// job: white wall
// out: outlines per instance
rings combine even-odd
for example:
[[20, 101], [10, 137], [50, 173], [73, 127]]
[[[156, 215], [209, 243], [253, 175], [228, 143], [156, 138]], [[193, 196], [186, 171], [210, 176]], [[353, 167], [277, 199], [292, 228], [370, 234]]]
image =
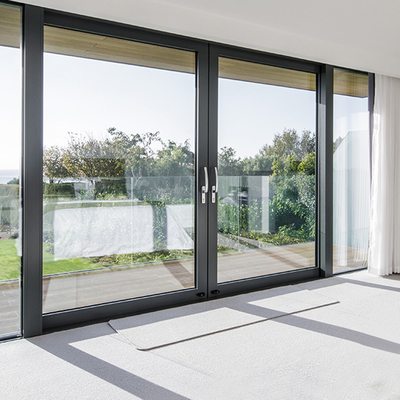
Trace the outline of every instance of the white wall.
[[314, 0], [144, 0], [26, 0], [25, 3], [131, 24], [194, 37], [303, 58], [386, 75], [400, 77], [400, 47], [397, 42], [400, 35], [400, 25], [397, 21], [400, 11], [400, 2], [388, 0], [334, 0], [330, 1]]

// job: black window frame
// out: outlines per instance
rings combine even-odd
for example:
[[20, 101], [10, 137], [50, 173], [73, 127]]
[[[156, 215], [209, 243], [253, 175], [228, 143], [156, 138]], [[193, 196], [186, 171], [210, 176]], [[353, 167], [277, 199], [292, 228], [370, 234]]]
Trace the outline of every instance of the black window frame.
[[[316, 169], [317, 194], [316, 267], [302, 270], [294, 280], [290, 273], [277, 274], [273, 277], [243, 280], [231, 291], [227, 291], [226, 295], [304, 280], [332, 276], [333, 213], [332, 209], [333, 195], [333, 65], [325, 64], [207, 41], [64, 12], [4, 0], [0, 3], [17, 5], [22, 8], [23, 111], [21, 191], [22, 199], [22, 231], [21, 320], [21, 332], [24, 337], [36, 336], [51, 329], [96, 321], [199, 301], [198, 292], [210, 293], [215, 288], [202, 276], [196, 277], [196, 287], [189, 296], [187, 291], [183, 291], [181, 296], [169, 297], [165, 294], [90, 306], [42, 315], [42, 228], [43, 206], [42, 179], [43, 131], [43, 33], [45, 25], [114, 37], [197, 52], [197, 129], [204, 140], [197, 143], [198, 157], [196, 175], [196, 189], [202, 178], [199, 172], [204, 166], [209, 168], [214, 167], [216, 156], [207, 152], [216, 140], [218, 73], [218, 56], [309, 72], [317, 73], [317, 125], [317, 164]], [[209, 265], [211, 251], [215, 245], [210, 234], [204, 234], [204, 227], [196, 226], [197, 238], [201, 243], [211, 249], [208, 254], [197, 254], [199, 265]], [[369, 84], [370, 135], [372, 130], [372, 121], [374, 74], [369, 73]], [[206, 206], [201, 208], [201, 222], [205, 215], [209, 226], [216, 213]], [[196, 199], [198, 205], [200, 194], [197, 190]]]
[[[218, 128], [218, 61], [220, 57], [293, 70], [315, 74], [317, 80], [321, 70], [321, 65], [315, 62], [301, 60], [257, 51], [213, 43], [210, 47], [209, 90], [209, 140], [210, 144], [209, 155], [210, 171], [218, 166], [218, 148], [217, 144]], [[210, 297], [216, 297], [212, 292], [218, 292], [217, 295], [229, 295], [254, 290], [308, 280], [315, 279], [321, 275], [317, 262], [315, 266], [302, 269], [238, 280], [239, 281], [217, 283], [217, 251], [215, 234], [217, 230], [217, 204], [210, 205], [209, 216], [209, 256], [208, 263], [209, 269], [208, 273]], [[318, 246], [319, 236], [317, 233], [316, 242], [316, 249]], [[318, 143], [319, 130], [316, 123], [317, 130], [316, 134]], [[316, 115], [318, 121], [318, 111], [316, 102]], [[319, 174], [318, 169], [316, 173], [316, 180]], [[317, 81], [316, 86], [318, 92]]]

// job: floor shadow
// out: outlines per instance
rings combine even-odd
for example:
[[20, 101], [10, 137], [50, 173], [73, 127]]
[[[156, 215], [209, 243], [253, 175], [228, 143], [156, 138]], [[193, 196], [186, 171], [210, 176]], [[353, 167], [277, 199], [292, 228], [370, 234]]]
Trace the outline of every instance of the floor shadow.
[[[400, 288], [391, 286], [383, 285], [375, 283], [368, 282], [352, 279], [345, 278], [344, 275], [339, 275], [339, 276], [320, 280], [311, 282], [316, 287], [307, 287], [308, 283], [305, 283], [301, 285], [303, 289], [308, 288], [306, 289], [310, 290], [340, 285], [344, 283], [348, 283], [361, 286], [377, 289], [396, 292], [400, 294]], [[400, 275], [399, 278], [381, 277], [382, 279], [393, 280], [400, 280]]]
[[[275, 318], [274, 321], [299, 328], [330, 336], [349, 341], [365, 346], [376, 349], [396, 354], [400, 354], [400, 344], [395, 342], [389, 341], [378, 337], [354, 330], [331, 324], [321, 322], [291, 314]], [[235, 307], [236, 310], [248, 313], [262, 317], [265, 316], [267, 311], [271, 311], [259, 306], [247, 303], [242, 305], [241, 307]]]
[[250, 302], [275, 297], [284, 294], [292, 293], [304, 290], [312, 290], [339, 285], [346, 283], [383, 290], [392, 291], [400, 293], [400, 288], [351, 279], [346, 279], [342, 274], [341, 276], [309, 282], [299, 285], [291, 285], [278, 288], [267, 289], [259, 291], [222, 298], [218, 298], [205, 302], [193, 304], [186, 307], [185, 306], [175, 307], [159, 312], [148, 313], [146, 318], [141, 315], [138, 319], [137, 316], [122, 318], [130, 322], [123, 328], [141, 326], [159, 322], [204, 312], [206, 307], [209, 310], [215, 310], [224, 307], [230, 307], [230, 304], [238, 302], [243, 303]]
[[200, 314], [206, 311], [211, 311], [223, 308], [231, 308], [231, 304], [253, 302], [259, 300], [263, 300], [274, 297], [306, 290], [303, 287], [291, 285], [242, 294], [232, 296], [228, 297], [218, 298], [207, 301], [177, 307], [173, 307], [155, 312], [145, 313], [139, 315], [121, 318], [117, 318], [109, 322], [111, 327], [113, 327], [113, 322], [118, 320], [119, 329], [124, 329], [136, 327], [179, 318], [191, 315]]
[[[61, 332], [53, 339], [50, 335], [45, 335], [27, 340], [36, 346], [53, 355], [117, 387], [133, 395], [145, 400], [163, 399], [168, 400], [188, 400], [188, 398], [129, 372], [108, 362], [98, 358], [74, 347], [71, 344], [72, 340], [69, 340], [70, 335], [66, 335], [66, 332]], [[73, 342], [113, 334], [107, 326], [107, 331], [101, 332], [101, 329], [95, 333], [81, 334], [86, 329], [82, 329], [79, 336], [74, 336]]]

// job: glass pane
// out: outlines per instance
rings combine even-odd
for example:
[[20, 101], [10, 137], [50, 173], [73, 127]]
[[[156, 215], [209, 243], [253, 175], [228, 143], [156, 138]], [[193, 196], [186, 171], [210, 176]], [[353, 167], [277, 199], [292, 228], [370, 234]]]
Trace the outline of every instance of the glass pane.
[[50, 27], [45, 27], [45, 121], [44, 144], [44, 312], [48, 312], [184, 289], [194, 287], [194, 213], [195, 91], [195, 53]]
[[315, 265], [315, 162], [316, 78], [315, 74], [296, 71], [235, 60], [219, 58], [219, 108], [218, 161], [219, 177], [218, 210], [218, 283], [310, 267]]
[[20, 329], [19, 309], [20, 305], [20, 275], [19, 226], [20, 222], [19, 215], [20, 205], [19, 194], [21, 134], [21, 62], [20, 39], [20, 9], [16, 7], [0, 4], [0, 138], [1, 142], [0, 151], [0, 337], [5, 334], [18, 333]]
[[333, 221], [334, 225], [333, 238], [333, 269], [336, 273], [367, 265], [367, 261], [369, 226], [370, 176], [370, 150], [369, 127], [368, 98], [368, 75], [334, 69], [334, 118], [333, 191], [334, 195], [333, 208]]

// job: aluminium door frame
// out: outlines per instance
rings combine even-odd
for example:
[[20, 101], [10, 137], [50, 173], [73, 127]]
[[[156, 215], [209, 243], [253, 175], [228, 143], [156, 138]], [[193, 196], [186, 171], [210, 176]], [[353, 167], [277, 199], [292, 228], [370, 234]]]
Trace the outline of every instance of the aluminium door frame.
[[[316, 74], [316, 114], [318, 120], [318, 114], [317, 102], [319, 85], [317, 84], [321, 69], [320, 64], [251, 50], [222, 45], [210, 45], [209, 66], [209, 147], [209, 169], [211, 173], [211, 185], [215, 184], [215, 177], [212, 172], [218, 165], [218, 61], [219, 57], [227, 58], [271, 66], [312, 73]], [[208, 246], [209, 250], [208, 269], [208, 277], [209, 297], [213, 298], [280, 285], [290, 284], [301, 281], [314, 279], [320, 277], [320, 268], [316, 258], [316, 265], [303, 269], [253, 277], [232, 281], [217, 283], [217, 222], [218, 218], [217, 211], [217, 202], [209, 205], [209, 222]], [[315, 248], [318, 248], [319, 239], [317, 234]], [[316, 124], [317, 136], [319, 136], [318, 124]], [[319, 174], [317, 169], [316, 174], [316, 181]]]
[[[111, 318], [203, 300], [199, 295], [207, 292], [206, 270], [207, 266], [207, 254], [205, 250], [207, 243], [207, 234], [206, 225], [201, 221], [206, 221], [208, 204], [201, 204], [200, 185], [204, 176], [198, 172], [207, 166], [207, 152], [208, 96], [207, 92], [208, 82], [208, 45], [201, 41], [184, 38], [116, 23], [25, 5], [24, 21], [26, 28], [24, 38], [30, 43], [24, 43], [24, 54], [33, 55], [24, 57], [26, 70], [24, 99], [25, 119], [23, 185], [24, 214], [23, 231], [24, 244], [23, 281], [23, 336], [28, 337], [38, 335], [43, 330], [95, 320], [105, 320]], [[189, 51], [196, 53], [196, 130], [195, 203], [196, 210], [195, 287], [191, 288], [134, 298], [42, 314], [42, 234], [43, 200], [42, 187], [43, 149], [43, 37], [44, 25], [140, 42]], [[30, 89], [32, 82], [36, 82], [34, 88]]]
[[[333, 68], [328, 65], [205, 41], [98, 19], [71, 14], [29, 5], [20, 5], [23, 10], [23, 64], [24, 68], [23, 85], [23, 145], [22, 196], [23, 209], [22, 236], [23, 255], [22, 262], [22, 332], [24, 337], [39, 335], [43, 330], [97, 320], [101, 320], [195, 302], [204, 299], [228, 295], [332, 275], [332, 252], [320, 250], [332, 246], [332, 194], [332, 164], [329, 159], [330, 143], [329, 137], [333, 121]], [[196, 52], [197, 84], [196, 99], [196, 135], [197, 145], [195, 178], [196, 184], [196, 232], [198, 246], [196, 250], [197, 266], [195, 288], [125, 300], [42, 314], [42, 229], [43, 207], [42, 179], [43, 111], [43, 29], [44, 25], [97, 34]], [[317, 193], [316, 266], [296, 271], [245, 279], [239, 281], [217, 284], [215, 262], [212, 258], [212, 253], [216, 258], [216, 207], [210, 207], [210, 198], [205, 204], [201, 204], [200, 186], [204, 184], [203, 168], [208, 167], [210, 180], [214, 179], [212, 173], [217, 161], [218, 91], [218, 56], [303, 71], [317, 73], [317, 165], [316, 169]], [[199, 252], [198, 247], [209, 250]], [[220, 293], [212, 294], [217, 289]]]

